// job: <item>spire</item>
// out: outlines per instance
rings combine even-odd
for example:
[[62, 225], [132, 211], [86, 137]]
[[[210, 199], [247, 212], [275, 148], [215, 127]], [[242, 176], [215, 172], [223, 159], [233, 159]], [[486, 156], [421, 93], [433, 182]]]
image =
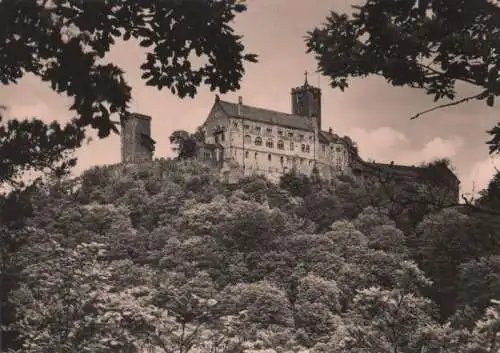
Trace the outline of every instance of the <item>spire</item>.
[[305, 81], [304, 85], [305, 87], [308, 86], [308, 81], [307, 79], [308, 75], [308, 71], [306, 70], [304, 74], [305, 76]]

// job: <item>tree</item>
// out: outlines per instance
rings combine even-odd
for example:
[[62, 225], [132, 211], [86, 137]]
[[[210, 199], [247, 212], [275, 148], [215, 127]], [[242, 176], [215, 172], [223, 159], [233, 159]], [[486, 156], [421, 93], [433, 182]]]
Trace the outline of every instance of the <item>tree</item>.
[[[166, 87], [179, 97], [194, 96], [202, 83], [223, 93], [237, 89], [244, 73], [243, 62], [256, 62], [256, 55], [246, 53], [240, 36], [235, 34], [229, 24], [237, 14], [246, 10], [246, 6], [237, 0], [177, 1], [94, 1], [90, 2], [53, 0], [21, 1], [8, 0], [0, 2], [0, 39], [0, 82], [5, 85], [14, 84], [28, 72], [50, 84], [53, 91], [74, 98], [71, 108], [77, 116], [64, 126], [56, 122], [47, 125], [38, 119], [18, 121], [13, 119], [0, 129], [0, 155], [1, 164], [0, 182], [11, 181], [23, 171], [31, 169], [42, 170], [58, 162], [63, 169], [72, 166], [64, 152], [79, 148], [85, 136], [85, 127], [97, 128], [100, 138], [108, 136], [111, 131], [118, 132], [118, 121], [111, 118], [115, 115], [124, 120], [129, 115], [128, 107], [132, 94], [131, 87], [125, 82], [123, 69], [113, 64], [104, 64], [100, 61], [117, 41], [135, 39], [141, 47], [148, 49], [145, 60], [141, 67], [146, 84], [161, 89]], [[192, 64], [193, 54], [203, 59], [200, 68]]]
[[186, 159], [195, 157], [199, 143], [204, 142], [201, 139], [200, 130], [198, 130], [197, 134], [191, 134], [183, 130], [176, 130], [170, 135], [169, 139], [171, 143], [175, 145], [173, 150], [178, 153], [178, 159]]
[[[307, 36], [307, 51], [315, 53], [319, 72], [331, 78], [331, 86], [343, 90], [347, 87], [349, 78], [377, 75], [383, 77], [394, 86], [407, 86], [424, 90], [428, 94], [433, 95], [436, 101], [446, 98], [452, 101], [412, 116], [416, 119], [421, 115], [443, 107], [455, 105], [475, 99], [486, 100], [487, 106], [493, 106], [495, 99], [500, 93], [500, 83], [498, 73], [500, 66], [497, 50], [500, 40], [500, 8], [497, 1], [481, 0], [476, 1], [456, 0], [365, 0], [361, 6], [354, 6], [353, 16], [331, 12], [323, 25], [309, 32]], [[464, 82], [476, 87], [480, 90], [471, 96], [460, 99], [456, 96], [457, 82]], [[489, 142], [490, 153], [500, 153], [500, 123], [488, 132], [493, 136]]]
[[500, 171], [497, 171], [496, 173], [485, 189], [480, 191], [480, 196], [476, 203], [480, 206], [488, 208], [495, 210], [500, 210]]

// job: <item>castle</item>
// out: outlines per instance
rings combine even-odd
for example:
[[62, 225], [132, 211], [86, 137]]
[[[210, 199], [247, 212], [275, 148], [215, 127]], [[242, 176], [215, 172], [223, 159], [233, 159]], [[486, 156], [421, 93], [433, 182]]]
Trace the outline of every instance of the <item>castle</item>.
[[[269, 180], [277, 182], [284, 173], [293, 171], [301, 174], [310, 175], [314, 173], [325, 180], [330, 180], [339, 175], [349, 175], [359, 179], [382, 174], [393, 176], [398, 179], [416, 179], [420, 173], [419, 167], [364, 162], [359, 156], [356, 145], [348, 136], [341, 137], [333, 132], [331, 128], [326, 131], [322, 129], [321, 102], [321, 89], [308, 84], [306, 72], [304, 85], [291, 89], [291, 114], [245, 105], [240, 96], [238, 103], [223, 101], [216, 96], [215, 101], [202, 127], [205, 137], [204, 143], [197, 147], [196, 158], [210, 164], [220, 170], [222, 180], [227, 183], [234, 183], [246, 176], [257, 175], [265, 175]], [[138, 163], [152, 160], [154, 142], [151, 138], [150, 117], [139, 114], [132, 114], [122, 125], [122, 163]], [[440, 185], [446, 185], [452, 192], [452, 198], [458, 200], [459, 179], [447, 167], [445, 173], [441, 173]]]

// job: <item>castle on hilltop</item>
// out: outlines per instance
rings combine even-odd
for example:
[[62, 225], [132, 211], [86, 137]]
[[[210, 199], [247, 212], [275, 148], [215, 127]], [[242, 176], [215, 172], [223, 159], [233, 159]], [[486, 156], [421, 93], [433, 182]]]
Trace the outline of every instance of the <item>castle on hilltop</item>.
[[[300, 174], [310, 175], [315, 174], [325, 180], [330, 180], [340, 175], [349, 175], [356, 178], [363, 178], [382, 173], [401, 179], [415, 179], [420, 172], [418, 167], [365, 162], [359, 156], [356, 144], [347, 136], [341, 137], [330, 128], [326, 131], [322, 129], [321, 100], [321, 89], [308, 84], [306, 72], [304, 85], [291, 89], [291, 114], [245, 105], [241, 96], [237, 103], [223, 101], [217, 95], [203, 126], [205, 141], [197, 149], [196, 158], [219, 169], [222, 180], [227, 183], [235, 183], [243, 177], [255, 175], [265, 175], [269, 180], [277, 182], [282, 175], [293, 171]], [[151, 138], [151, 118], [140, 114], [132, 114], [122, 125], [122, 163], [138, 163], [152, 160], [155, 142]], [[446, 172], [441, 174], [453, 194], [453, 198], [458, 199], [459, 179], [447, 168]]]

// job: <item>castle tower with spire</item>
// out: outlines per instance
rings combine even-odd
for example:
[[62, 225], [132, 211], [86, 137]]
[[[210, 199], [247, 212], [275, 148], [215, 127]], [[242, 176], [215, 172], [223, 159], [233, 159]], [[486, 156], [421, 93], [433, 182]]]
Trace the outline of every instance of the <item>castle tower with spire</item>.
[[318, 124], [319, 131], [322, 127], [321, 120], [321, 92], [320, 88], [315, 87], [309, 84], [307, 78], [308, 74], [306, 70], [305, 75], [305, 81], [303, 85], [299, 87], [293, 88], [291, 92], [292, 104], [292, 114], [294, 115], [312, 117], [316, 117]]
[[156, 142], [151, 137], [151, 118], [150, 116], [134, 113], [129, 115], [121, 122], [121, 157], [122, 163], [139, 163], [152, 161], [154, 151]]

